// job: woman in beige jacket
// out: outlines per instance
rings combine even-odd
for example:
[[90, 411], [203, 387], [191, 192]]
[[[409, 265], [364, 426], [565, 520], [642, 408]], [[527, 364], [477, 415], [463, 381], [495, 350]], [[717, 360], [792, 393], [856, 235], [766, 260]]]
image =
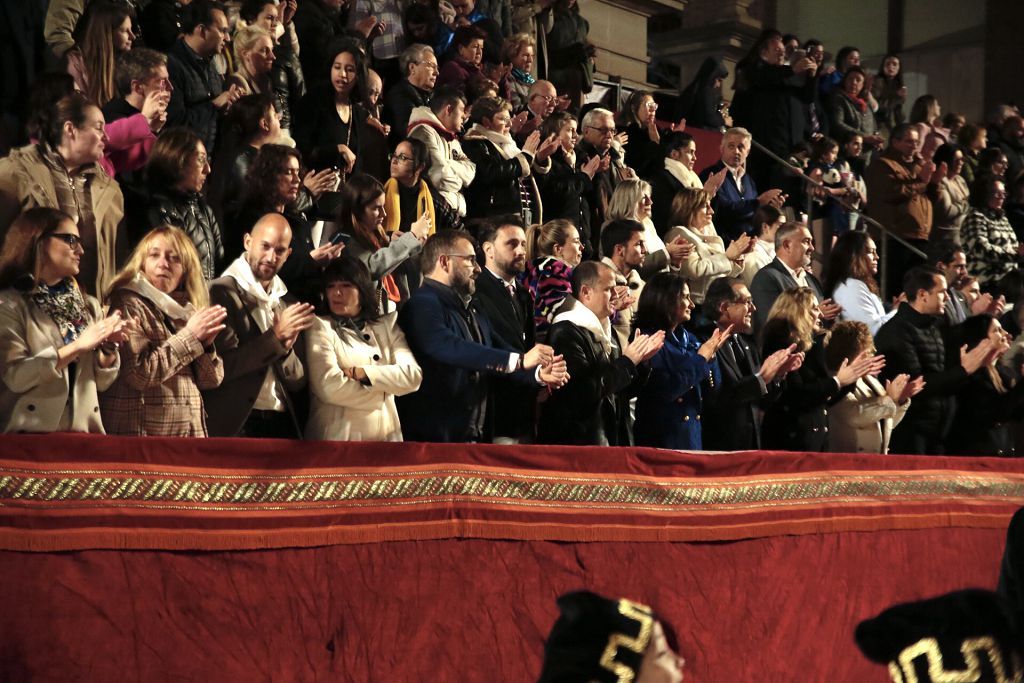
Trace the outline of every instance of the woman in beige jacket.
[[180, 228], [159, 225], [143, 237], [125, 267], [114, 279], [109, 296], [111, 307], [139, 324], [121, 348], [121, 368], [117, 380], [101, 397], [102, 416], [107, 431], [112, 434], [170, 436], [207, 436], [204, 405], [200, 390], [219, 387], [224, 375], [223, 364], [213, 346], [216, 335], [224, 329], [225, 309], [221, 306], [209, 306], [209, 297], [198, 253], [188, 236]]
[[327, 266], [324, 275], [324, 313], [306, 334], [311, 408], [305, 435], [307, 439], [355, 441], [399, 441], [403, 439], [394, 397], [417, 391], [423, 374], [397, 322], [397, 312], [380, 315], [377, 308], [375, 287], [366, 266], [356, 258], [344, 255]]
[[97, 300], [81, 292], [76, 281], [83, 248], [78, 229], [70, 216], [53, 208], [30, 208], [11, 224], [0, 250], [0, 432], [103, 432], [97, 393], [109, 387], [118, 373], [118, 344], [130, 327], [117, 312], [104, 319]]

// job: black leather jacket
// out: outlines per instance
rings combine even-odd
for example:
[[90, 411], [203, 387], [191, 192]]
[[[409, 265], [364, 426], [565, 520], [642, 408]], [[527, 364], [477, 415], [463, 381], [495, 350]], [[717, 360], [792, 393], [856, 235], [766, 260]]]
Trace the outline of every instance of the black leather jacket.
[[183, 194], [172, 191], [164, 190], [151, 192], [147, 212], [147, 221], [148, 229], [165, 224], [181, 228], [191, 239], [199, 254], [204, 278], [210, 280], [216, 278], [224, 261], [225, 254], [219, 225], [212, 209], [201, 195], [195, 193]]

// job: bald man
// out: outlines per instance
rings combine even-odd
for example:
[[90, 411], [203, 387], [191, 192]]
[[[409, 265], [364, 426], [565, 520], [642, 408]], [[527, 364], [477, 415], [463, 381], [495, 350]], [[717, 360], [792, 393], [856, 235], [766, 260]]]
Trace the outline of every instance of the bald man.
[[208, 414], [209, 436], [235, 436], [277, 438], [300, 438], [306, 417], [297, 410], [291, 394], [305, 388], [306, 378], [302, 361], [296, 353], [300, 334], [315, 321], [313, 305], [294, 302], [277, 274], [289, 256], [292, 236], [289, 224], [282, 214], [268, 213], [261, 217], [244, 237], [244, 251], [210, 287], [211, 302], [223, 306], [227, 310], [226, 327], [216, 338], [214, 345], [224, 364], [224, 380], [218, 388], [202, 393]]
[[529, 135], [540, 127], [545, 119], [549, 117], [555, 110], [558, 103], [558, 96], [555, 86], [548, 80], [536, 80], [529, 90], [526, 104], [518, 111], [516, 115], [526, 114], [525, 121], [515, 137], [521, 146]]

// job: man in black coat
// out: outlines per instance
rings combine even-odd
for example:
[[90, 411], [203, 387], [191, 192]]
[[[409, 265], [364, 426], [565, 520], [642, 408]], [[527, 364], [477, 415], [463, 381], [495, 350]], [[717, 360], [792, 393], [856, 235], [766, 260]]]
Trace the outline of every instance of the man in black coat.
[[696, 157], [696, 144], [691, 135], [684, 132], [672, 132], [662, 135], [660, 145], [664, 159], [662, 168], [645, 179], [651, 184], [652, 218], [659, 235], [663, 235], [672, 227], [671, 218], [672, 203], [678, 191], [685, 187], [683, 180], [688, 170], [692, 175], [692, 164]]
[[566, 300], [570, 307], [558, 315], [548, 333], [548, 340], [556, 353], [564, 357], [570, 379], [564, 388], [552, 394], [543, 405], [538, 430], [538, 441], [542, 443], [609, 446], [630, 445], [631, 439], [626, 420], [631, 387], [645, 374], [639, 366], [658, 352], [664, 343], [664, 332], [647, 335], [638, 334], [628, 345], [618, 339], [610, 324], [612, 293], [616, 286], [615, 274], [609, 266], [599, 262], [585, 261], [574, 269], [572, 280], [573, 296]]
[[958, 364], [949, 363], [939, 321], [944, 312], [947, 294], [947, 281], [940, 270], [919, 265], [906, 273], [903, 284], [907, 302], [902, 303], [896, 314], [878, 330], [875, 340], [877, 351], [887, 359], [882, 376], [890, 379], [903, 372], [913, 377], [923, 376], [925, 383], [923, 391], [915, 397], [904, 418], [894, 430], [889, 452], [904, 454], [943, 454], [945, 439], [955, 411], [955, 394], [964, 384], [969, 376], [989, 363], [996, 352], [990, 340], [986, 339], [970, 351], [960, 350]]
[[[536, 335], [533, 315], [534, 305], [530, 290], [517, 283], [516, 277], [524, 271], [526, 262], [526, 237], [521, 218], [515, 215], [503, 215], [482, 222], [477, 235], [485, 257], [485, 267], [477, 279], [474, 300], [478, 308], [490, 321], [494, 337], [499, 340], [502, 346], [524, 355], [535, 345]], [[492, 380], [491, 389], [494, 402], [494, 443], [532, 443], [535, 434], [537, 397], [540, 385], [530, 386], [499, 375]]]
[[752, 318], [755, 307], [752, 296], [743, 281], [737, 278], [720, 278], [711, 283], [704, 299], [705, 315], [723, 331], [732, 325], [732, 336], [719, 350], [717, 356], [722, 379], [705, 394], [702, 436], [704, 447], [709, 450], [757, 450], [762, 448], [759, 409], [778, 397], [781, 382], [787, 373], [800, 367], [804, 355], [791, 348], [780, 349], [761, 362], [757, 346], [749, 336], [752, 332]]
[[438, 74], [438, 61], [431, 47], [423, 44], [414, 44], [404, 49], [398, 61], [406, 78], [387, 89], [382, 106], [382, 122], [391, 126], [388, 140], [392, 149], [406, 137], [411, 112], [414, 108], [429, 105]]

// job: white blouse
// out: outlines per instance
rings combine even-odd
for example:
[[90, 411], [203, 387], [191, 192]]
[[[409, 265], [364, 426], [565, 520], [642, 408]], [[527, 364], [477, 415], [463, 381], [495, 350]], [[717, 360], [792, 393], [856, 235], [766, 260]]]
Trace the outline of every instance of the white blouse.
[[840, 315], [841, 320], [857, 321], [865, 323], [868, 327], [872, 336], [876, 335], [881, 326], [891, 318], [896, 312], [896, 307], [891, 312], [886, 312], [881, 299], [875, 294], [871, 292], [866, 283], [858, 279], [848, 278], [836, 287], [832, 299], [843, 308]]

